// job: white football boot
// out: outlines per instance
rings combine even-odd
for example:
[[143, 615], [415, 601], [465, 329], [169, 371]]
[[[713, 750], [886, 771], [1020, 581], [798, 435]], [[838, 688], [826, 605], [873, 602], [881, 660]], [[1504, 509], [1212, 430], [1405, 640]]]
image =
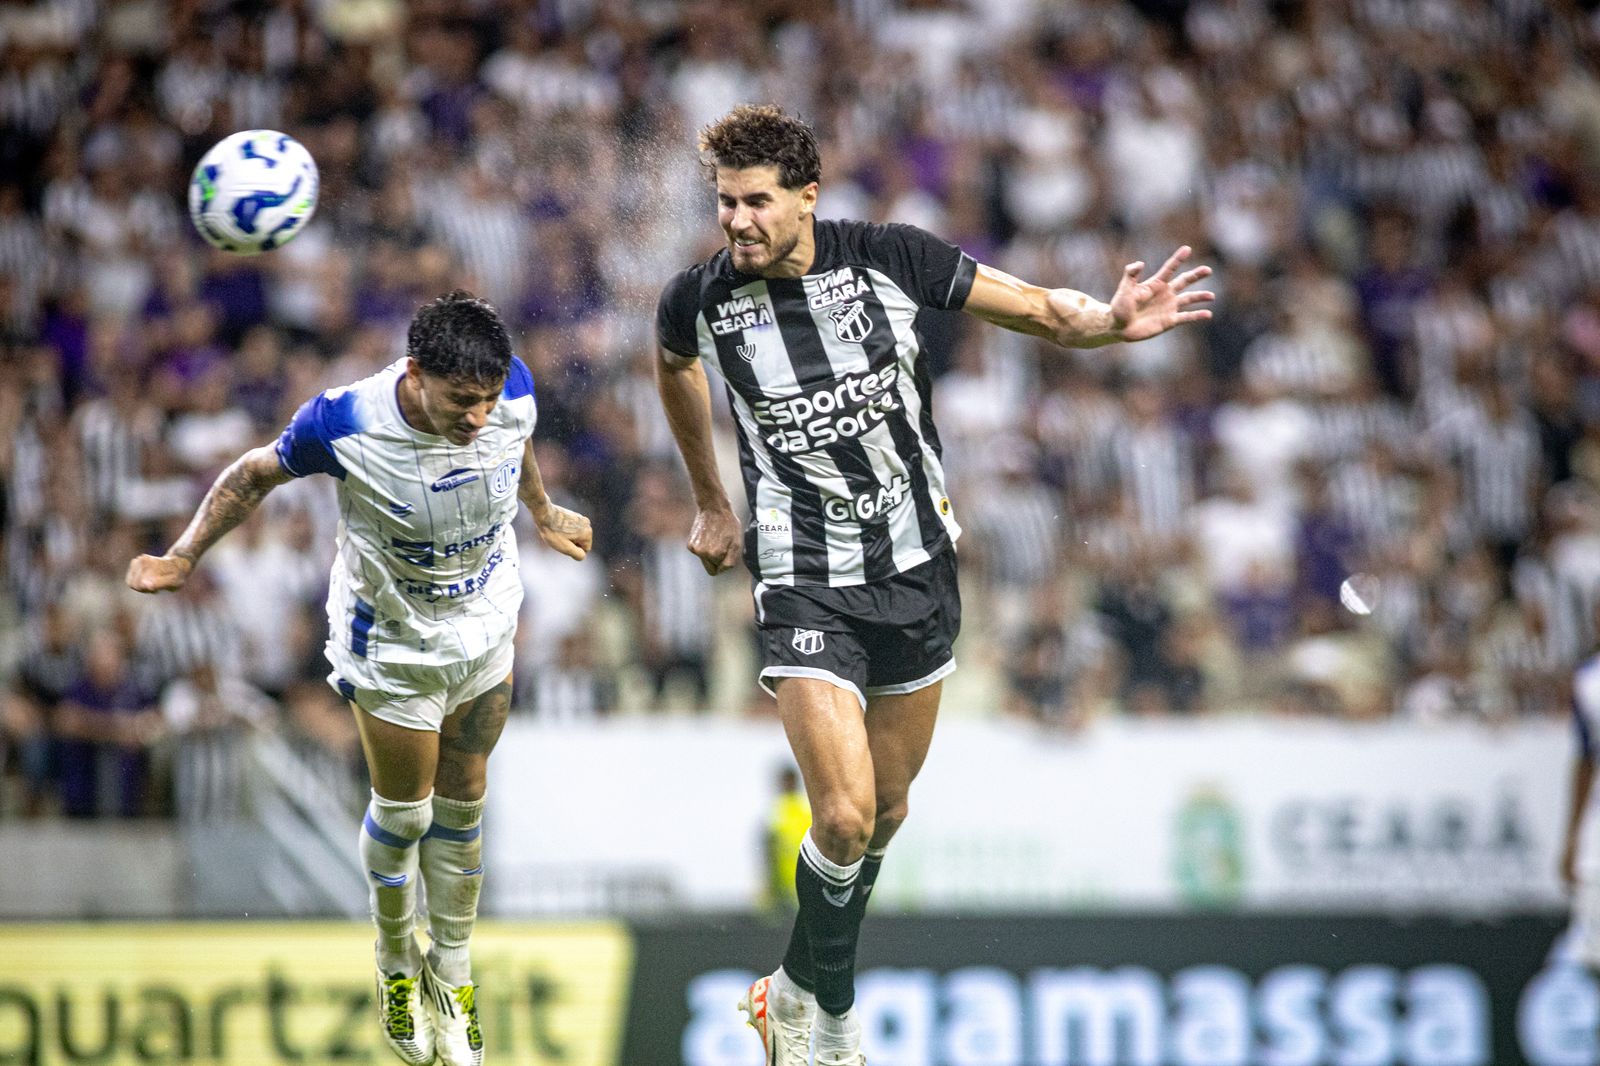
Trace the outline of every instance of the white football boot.
[[401, 1060], [412, 1066], [430, 1066], [434, 1063], [436, 1046], [434, 1025], [422, 1001], [422, 975], [407, 977], [398, 971], [387, 977], [379, 970], [377, 978], [377, 996], [382, 1034], [385, 1042]]
[[769, 975], [753, 982], [738, 1006], [747, 1014], [747, 1022], [763, 1040], [767, 1066], [810, 1066], [811, 1030], [815, 1007], [801, 1004], [785, 1004], [782, 1010], [778, 1009], [772, 989], [773, 976]]
[[449, 985], [424, 963], [424, 978], [428, 986], [424, 1001], [436, 1034], [436, 1050], [440, 1066], [483, 1066], [483, 1043], [476, 1001], [477, 986], [470, 981], [458, 986]]

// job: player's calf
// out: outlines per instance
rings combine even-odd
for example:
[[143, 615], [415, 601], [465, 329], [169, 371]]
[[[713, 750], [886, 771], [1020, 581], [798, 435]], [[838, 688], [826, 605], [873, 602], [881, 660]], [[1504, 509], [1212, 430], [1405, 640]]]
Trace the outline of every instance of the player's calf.
[[412, 802], [387, 800], [374, 792], [360, 830], [358, 847], [368, 876], [372, 916], [379, 932], [376, 945], [377, 993], [381, 1030], [386, 1044], [404, 1061], [414, 1066], [430, 1066], [435, 1056], [435, 1032], [431, 1018], [422, 1003], [421, 973], [423, 962], [415, 937], [416, 882], [419, 868], [418, 842], [429, 828], [433, 816], [430, 798]]
[[483, 1047], [476, 1002], [476, 985], [472, 982], [469, 943], [475, 922], [483, 875], [481, 824], [485, 800], [459, 800], [437, 795], [433, 797], [433, 823], [420, 845], [422, 875], [427, 887], [431, 945], [426, 959], [431, 993], [425, 1000], [437, 1035], [438, 1056], [443, 1066], [478, 1066], [482, 1061]]
[[414, 937], [416, 922], [416, 883], [419, 866], [417, 845], [433, 821], [431, 798], [414, 801], [392, 801], [373, 792], [357, 841], [368, 879], [370, 908], [379, 933], [376, 947], [378, 968], [386, 974], [395, 973], [414, 978], [420, 970], [421, 956]]

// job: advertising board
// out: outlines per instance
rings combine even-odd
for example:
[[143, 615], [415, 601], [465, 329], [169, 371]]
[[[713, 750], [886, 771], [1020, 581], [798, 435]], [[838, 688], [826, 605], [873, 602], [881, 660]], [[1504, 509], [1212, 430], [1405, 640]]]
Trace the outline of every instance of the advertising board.
[[[1493, 922], [1273, 915], [870, 919], [863, 936], [857, 1003], [871, 1066], [1591, 1066], [1600, 1061], [1600, 989], [1591, 975], [1550, 957], [1564, 924], [1553, 916], [1524, 916]], [[688, 1066], [762, 1066], [760, 1046], [733, 1007], [751, 979], [777, 965], [786, 935], [781, 926], [753, 921], [639, 927], [636, 931], [638, 968], [623, 1059], [630, 1066], [680, 1062]]]
[[[911, 797], [911, 816], [896, 839], [874, 898], [882, 910], [1075, 910], [1122, 907], [1507, 913], [1560, 906], [1563, 896], [1556, 872], [1572, 744], [1567, 726], [1547, 721], [1498, 729], [1221, 718], [1199, 723], [1108, 722], [1071, 737], [1009, 721], [942, 724]], [[639, 913], [629, 901], [673, 907], [743, 909], [758, 900], [763, 878], [761, 842], [777, 769], [790, 760], [777, 723], [629, 721], [582, 728], [537, 728], [513, 721], [496, 757], [520, 772], [495, 779], [490, 795], [492, 832], [485, 837], [498, 874], [485, 889], [504, 914], [580, 908]]]
[[[208, 1066], [305, 1066], [394, 1061], [378, 1037], [369, 926], [349, 923], [243, 923], [18, 925], [0, 927], [0, 1065], [61, 1066], [68, 1064], [199, 1063]], [[534, 924], [485, 922], [475, 939], [475, 976], [484, 988], [478, 1000], [489, 1061], [546, 1066], [611, 1066], [615, 1063], [631, 975], [631, 942], [625, 928], [610, 923]]]

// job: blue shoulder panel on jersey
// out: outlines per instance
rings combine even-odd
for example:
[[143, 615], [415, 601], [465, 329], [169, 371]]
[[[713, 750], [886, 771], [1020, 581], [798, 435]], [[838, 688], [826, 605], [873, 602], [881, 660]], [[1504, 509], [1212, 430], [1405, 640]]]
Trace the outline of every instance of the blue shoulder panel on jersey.
[[521, 397], [534, 395], [534, 384], [530, 371], [520, 358], [513, 355], [502, 393], [502, 399], [516, 399]]
[[359, 432], [362, 427], [356, 409], [358, 396], [353, 392], [346, 392], [331, 398], [325, 393], [312, 398], [299, 408], [280, 437], [276, 449], [280, 464], [290, 474], [300, 478], [315, 473], [324, 473], [343, 479], [347, 473], [331, 448], [333, 441]]

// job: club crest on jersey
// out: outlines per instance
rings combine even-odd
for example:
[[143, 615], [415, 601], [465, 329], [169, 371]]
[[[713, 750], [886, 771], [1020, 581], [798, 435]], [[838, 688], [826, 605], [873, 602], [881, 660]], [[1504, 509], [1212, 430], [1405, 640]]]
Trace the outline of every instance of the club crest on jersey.
[[824, 636], [821, 631], [806, 629], [796, 629], [792, 641], [792, 646], [802, 654], [812, 655], [821, 651], [824, 646]]
[[455, 468], [440, 477], [430, 485], [430, 490], [435, 493], [441, 493], [453, 490], [480, 479], [480, 474], [468, 468]]
[[388, 508], [395, 517], [403, 517], [413, 513], [414, 507], [410, 502], [400, 502], [392, 501], [388, 503]]
[[737, 344], [736, 351], [740, 358], [748, 363], [753, 361], [757, 353], [757, 346], [753, 343]]
[[850, 343], [862, 343], [871, 331], [872, 325], [863, 302], [856, 300], [830, 311], [829, 316], [834, 323], [836, 332], [840, 340]]
[[490, 491], [493, 498], [503, 498], [517, 486], [520, 470], [520, 458], [514, 457], [503, 461], [496, 469], [491, 477], [490, 484]]

